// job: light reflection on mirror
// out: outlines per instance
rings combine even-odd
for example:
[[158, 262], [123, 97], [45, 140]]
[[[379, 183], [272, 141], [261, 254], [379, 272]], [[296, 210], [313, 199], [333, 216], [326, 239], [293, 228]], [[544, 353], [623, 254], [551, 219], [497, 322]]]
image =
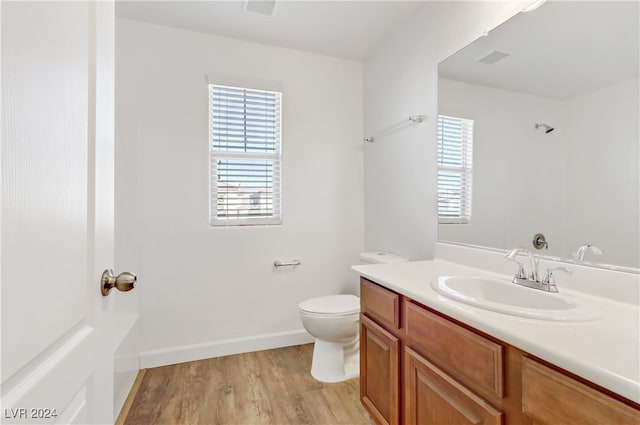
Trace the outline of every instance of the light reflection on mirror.
[[[465, 224], [439, 224], [439, 240], [502, 249], [521, 246], [545, 255], [576, 263], [581, 245], [590, 244], [602, 250], [582, 249], [584, 264], [640, 268], [640, 206], [639, 138], [640, 118], [638, 72], [640, 51], [639, 2], [570, 2], [550, 1], [534, 11], [519, 14], [441, 63], [439, 67], [439, 114], [474, 120], [471, 221]], [[532, 240], [536, 233], [544, 233], [549, 249], [534, 250]]]

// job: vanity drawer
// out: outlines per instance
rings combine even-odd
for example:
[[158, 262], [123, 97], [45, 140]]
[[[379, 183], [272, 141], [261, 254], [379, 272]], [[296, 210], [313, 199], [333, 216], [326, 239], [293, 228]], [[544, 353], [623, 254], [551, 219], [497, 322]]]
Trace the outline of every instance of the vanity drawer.
[[461, 382], [488, 399], [503, 398], [503, 347], [499, 344], [492, 341], [429, 311], [411, 302], [405, 302], [405, 321], [406, 333], [408, 341], [407, 345], [415, 349], [441, 368]]
[[640, 423], [640, 411], [631, 407], [585, 384], [546, 366], [535, 360], [524, 357], [522, 364], [522, 409], [525, 414], [533, 419], [535, 423], [546, 424], [578, 424], [582, 425], [609, 424], [623, 425]]
[[398, 330], [400, 327], [400, 295], [394, 292], [380, 286], [366, 279], [361, 278], [361, 312], [374, 319], [380, 324], [385, 326], [390, 330]]

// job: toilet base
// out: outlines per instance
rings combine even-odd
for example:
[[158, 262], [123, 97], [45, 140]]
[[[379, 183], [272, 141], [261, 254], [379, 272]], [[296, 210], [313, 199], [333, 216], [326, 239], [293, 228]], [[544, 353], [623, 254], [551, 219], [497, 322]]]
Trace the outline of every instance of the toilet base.
[[358, 377], [359, 375], [359, 340], [357, 336], [355, 340], [349, 343], [334, 343], [315, 339], [311, 371], [311, 375], [320, 382], [333, 383], [339, 382]]

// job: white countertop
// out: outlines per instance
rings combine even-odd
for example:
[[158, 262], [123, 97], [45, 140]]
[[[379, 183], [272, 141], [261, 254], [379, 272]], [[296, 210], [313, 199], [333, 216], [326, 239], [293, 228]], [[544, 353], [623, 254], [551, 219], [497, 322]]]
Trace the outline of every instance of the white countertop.
[[446, 298], [438, 294], [431, 288], [430, 283], [436, 277], [446, 275], [488, 277], [510, 280], [512, 276], [500, 275], [483, 270], [440, 260], [389, 264], [358, 265], [352, 268], [361, 275], [384, 286], [486, 333], [640, 404], [640, 309], [635, 305], [584, 294], [564, 288], [559, 284], [561, 293], [597, 304], [605, 311], [605, 317], [596, 321], [582, 322], [560, 322], [523, 318], [481, 309]]

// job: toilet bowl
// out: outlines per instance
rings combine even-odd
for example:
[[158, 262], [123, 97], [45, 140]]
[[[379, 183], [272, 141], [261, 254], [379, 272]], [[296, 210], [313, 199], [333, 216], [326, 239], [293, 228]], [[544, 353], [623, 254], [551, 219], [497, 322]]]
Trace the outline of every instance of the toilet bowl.
[[307, 300], [299, 304], [299, 313], [303, 326], [315, 339], [311, 371], [311, 375], [320, 382], [338, 382], [356, 377], [359, 373], [359, 313], [360, 309], [359, 298], [353, 295], [331, 295]]
[[[299, 314], [304, 327], [315, 339], [311, 370], [311, 374], [317, 381], [332, 383], [346, 380], [357, 377], [359, 373], [359, 326], [360, 298], [354, 295], [329, 295], [304, 301], [299, 304]], [[362, 253], [360, 257], [362, 263], [391, 263], [409, 261], [404, 258], [382, 252]]]

